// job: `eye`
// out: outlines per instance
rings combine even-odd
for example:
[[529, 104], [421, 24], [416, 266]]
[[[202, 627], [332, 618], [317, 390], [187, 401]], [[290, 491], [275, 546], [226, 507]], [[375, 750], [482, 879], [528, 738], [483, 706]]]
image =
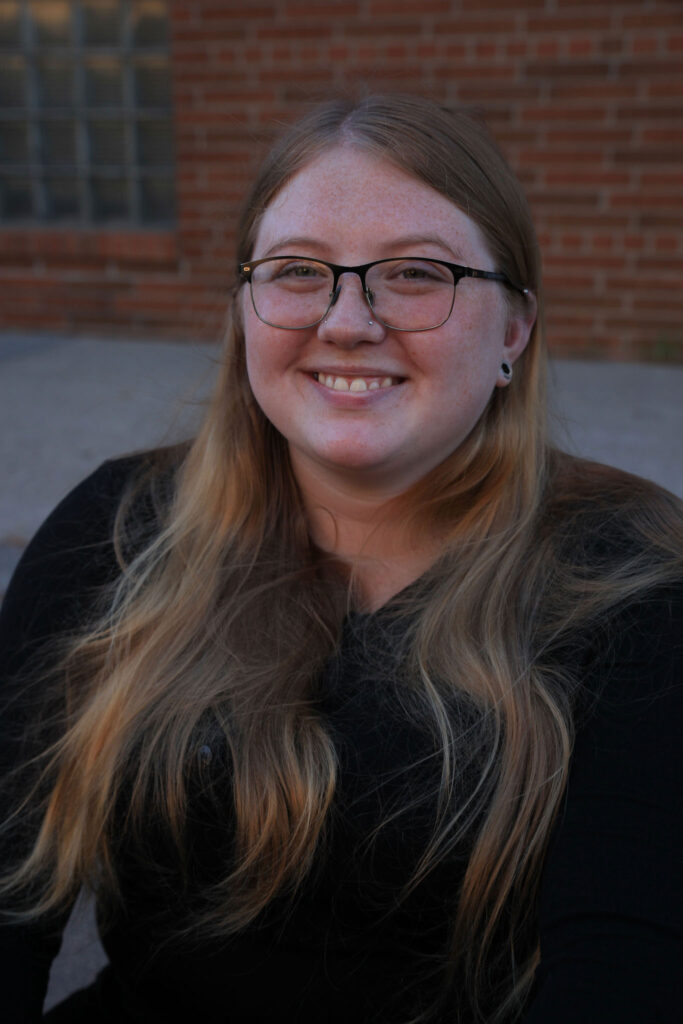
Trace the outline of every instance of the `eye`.
[[282, 276], [289, 275], [299, 277], [311, 277], [319, 273], [316, 267], [309, 264], [300, 263], [289, 265], [283, 268], [281, 272]]
[[292, 278], [309, 280], [327, 276], [327, 268], [321, 265], [306, 261], [285, 261], [275, 266], [275, 276], [279, 278]]
[[412, 265], [401, 268], [400, 272], [403, 277], [407, 279], [422, 279], [431, 276], [429, 269], [422, 265]]
[[448, 268], [427, 260], [415, 259], [401, 259], [378, 265], [369, 276], [371, 282], [377, 282], [377, 286], [383, 286], [392, 290], [415, 290], [436, 289], [446, 285], [451, 288], [453, 284], [453, 276]]
[[304, 259], [282, 259], [265, 265], [268, 269], [266, 279], [276, 285], [290, 289], [315, 288], [325, 285], [331, 280], [331, 273], [325, 265]]
[[451, 275], [449, 269], [427, 260], [402, 260], [388, 266], [394, 269], [390, 271], [407, 280], [423, 281], [428, 280], [441, 281], [450, 280]]

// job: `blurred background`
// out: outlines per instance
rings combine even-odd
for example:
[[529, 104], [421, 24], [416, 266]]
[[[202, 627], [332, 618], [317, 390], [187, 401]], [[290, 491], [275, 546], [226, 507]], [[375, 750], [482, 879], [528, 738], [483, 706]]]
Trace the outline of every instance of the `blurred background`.
[[550, 347], [555, 356], [683, 362], [683, 207], [683, 2], [672, 0], [255, 0], [249, 3], [205, 0], [0, 0], [0, 326], [122, 336], [213, 340], [219, 333], [234, 261], [232, 242], [235, 213], [256, 161], [278, 127], [317, 99], [351, 87], [409, 90], [477, 109], [484, 116], [528, 191], [544, 254]]

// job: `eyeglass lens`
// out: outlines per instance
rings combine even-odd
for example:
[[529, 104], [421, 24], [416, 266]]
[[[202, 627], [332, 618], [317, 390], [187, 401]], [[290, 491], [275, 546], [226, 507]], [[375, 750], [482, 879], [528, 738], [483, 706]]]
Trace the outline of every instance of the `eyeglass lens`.
[[[365, 280], [367, 297], [375, 317], [387, 326], [406, 331], [426, 330], [438, 326], [448, 318], [453, 304], [455, 284], [453, 273], [447, 268], [428, 260], [403, 258], [379, 263], [369, 268]], [[301, 328], [314, 325], [322, 319], [330, 306], [334, 282], [333, 271], [325, 265], [310, 259], [274, 258], [254, 267], [251, 279], [251, 291], [255, 310], [260, 318], [271, 325], [286, 328]]]

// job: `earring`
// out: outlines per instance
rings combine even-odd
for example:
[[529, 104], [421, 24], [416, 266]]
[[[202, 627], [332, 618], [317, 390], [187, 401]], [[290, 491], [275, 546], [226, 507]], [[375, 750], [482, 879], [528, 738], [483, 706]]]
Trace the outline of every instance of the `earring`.
[[369, 322], [368, 320], [368, 325], [371, 326], [373, 326], [374, 323], [371, 319]]
[[504, 360], [501, 364], [501, 372], [505, 380], [509, 382], [512, 379], [513, 371], [511, 364]]

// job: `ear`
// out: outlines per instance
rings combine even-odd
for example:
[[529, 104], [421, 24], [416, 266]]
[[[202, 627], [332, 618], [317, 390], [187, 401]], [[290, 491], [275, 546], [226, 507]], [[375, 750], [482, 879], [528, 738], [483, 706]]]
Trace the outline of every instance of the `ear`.
[[[537, 300], [534, 293], [528, 292], [519, 303], [515, 302], [514, 306], [510, 310], [501, 359], [512, 366], [524, 350], [527, 345], [537, 318]], [[509, 384], [510, 378], [501, 372], [497, 381], [497, 387], [503, 387]]]

